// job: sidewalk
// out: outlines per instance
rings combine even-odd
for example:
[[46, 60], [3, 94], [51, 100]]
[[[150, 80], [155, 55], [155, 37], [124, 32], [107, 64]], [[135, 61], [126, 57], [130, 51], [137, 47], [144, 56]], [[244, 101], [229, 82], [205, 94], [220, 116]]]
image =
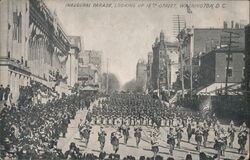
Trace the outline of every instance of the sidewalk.
[[[85, 121], [88, 110], [85, 108], [82, 110], [77, 111], [75, 118], [76, 119], [71, 120], [70, 124], [68, 126], [67, 133], [64, 139], [62, 136], [61, 136], [58, 141], [57, 147], [58, 149], [62, 149], [62, 152], [65, 153], [69, 148], [70, 143], [72, 142], [77, 143], [75, 144], [81, 143], [78, 128], [78, 124], [80, 123], [80, 119], [83, 119], [81, 120]], [[93, 105], [97, 105], [97, 101], [94, 102], [90, 104], [89, 110], [92, 110], [93, 106]]]
[[68, 126], [68, 128], [67, 133], [65, 138], [64, 138], [61, 136], [58, 141], [57, 147], [60, 149], [62, 149], [62, 152], [65, 153], [68, 149], [71, 142], [75, 142], [78, 140], [74, 137], [79, 137], [78, 126], [78, 125], [80, 121], [80, 119], [83, 119], [84, 122], [88, 111], [87, 109], [83, 109], [85, 110], [81, 110], [77, 111], [75, 118], [76, 119], [71, 120], [71, 122]]

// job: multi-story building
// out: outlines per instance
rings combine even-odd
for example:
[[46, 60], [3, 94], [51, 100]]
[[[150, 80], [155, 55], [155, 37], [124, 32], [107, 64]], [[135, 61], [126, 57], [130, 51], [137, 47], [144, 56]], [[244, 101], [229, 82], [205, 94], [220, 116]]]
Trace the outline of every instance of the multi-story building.
[[82, 50], [81, 44], [81, 40], [80, 36], [69, 36], [69, 40], [71, 45], [68, 57], [66, 70], [67, 74], [67, 84], [71, 87], [73, 87], [78, 81], [78, 59], [80, 54]]
[[169, 74], [169, 70], [168, 66], [169, 62], [169, 57], [167, 54], [167, 47], [166, 42], [164, 39], [164, 35], [163, 31], [161, 31], [160, 36], [160, 40], [159, 42], [157, 37], [152, 47], [153, 51], [153, 59], [151, 71], [151, 80], [150, 78], [152, 88], [150, 89], [154, 90], [158, 90], [158, 93], [163, 90], [164, 90], [168, 89], [169, 85], [169, 79], [168, 81]]
[[146, 90], [149, 91], [150, 91], [152, 87], [151, 84], [151, 80], [152, 72], [151, 74], [152, 69], [153, 57], [153, 53], [152, 52], [148, 52], [148, 56], [147, 59], [148, 57], [147, 68], [147, 83]]
[[9, 84], [14, 101], [18, 99], [20, 86], [26, 86], [31, 79], [39, 82], [49, 87], [53, 87], [57, 78], [61, 78], [61, 82], [66, 82], [66, 63], [68, 59], [68, 53], [70, 49], [70, 44], [68, 38], [61, 25], [55, 13], [52, 13], [47, 7], [43, 1], [39, 0], [2, 0], [0, 3], [0, 11], [1, 15], [0, 20], [0, 30], [1, 36], [0, 45], [1, 83], [5, 85]]
[[[225, 90], [226, 82], [226, 72], [229, 72], [228, 73], [228, 91], [232, 93], [237, 91], [241, 88], [242, 81], [244, 78], [245, 63], [244, 58], [245, 60], [244, 50], [232, 50], [228, 55], [228, 50], [222, 49], [217, 49], [201, 55], [200, 60], [200, 82], [202, 87], [201, 90], [199, 90], [198, 94], [202, 93], [206, 93], [215, 94], [219, 91], [223, 94]], [[227, 71], [227, 64], [229, 60], [229, 66]]]
[[29, 46], [28, 42], [29, 20], [29, 4], [27, 0], [13, 1], [6, 0], [2, 0], [0, 3], [0, 34], [1, 32], [0, 41], [0, 75], [1, 83], [5, 87], [10, 84], [10, 91], [14, 100], [17, 100], [20, 86], [25, 86], [30, 82], [31, 69], [28, 65], [28, 54]]
[[101, 71], [102, 65], [102, 53], [101, 51], [89, 50], [85, 50], [83, 54], [80, 55], [79, 61], [79, 65], [78, 80], [79, 81], [83, 84], [86, 85], [91, 85], [96, 87], [100, 89], [101, 85], [101, 77], [102, 69]]
[[138, 60], [136, 68], [136, 82], [142, 86], [144, 91], [145, 91], [146, 87], [147, 77], [147, 65], [145, 61], [141, 59], [139, 60]]
[[[188, 89], [192, 87], [190, 86], [197, 87], [198, 87], [197, 77], [198, 77], [200, 62], [200, 57], [202, 53], [207, 53], [222, 47], [223, 46], [225, 42], [223, 41], [227, 41], [229, 40], [224, 37], [229, 37], [229, 33], [227, 32], [232, 32], [237, 33], [239, 37], [237, 40], [238, 44], [237, 45], [239, 50], [241, 50], [245, 48], [244, 39], [244, 29], [239, 26], [241, 25], [238, 24], [234, 25], [233, 21], [230, 29], [229, 26], [228, 28], [227, 23], [224, 23], [224, 28], [189, 28], [183, 29], [181, 33], [183, 32], [185, 36], [184, 35], [181, 47], [183, 63], [183, 70], [185, 89]], [[192, 82], [191, 79], [191, 74], [192, 76]]]
[[169, 74], [168, 78], [169, 84], [169, 88], [172, 88], [174, 82], [176, 82], [177, 76], [177, 74], [179, 70], [179, 60], [178, 43], [176, 42], [166, 42], [167, 49], [167, 53], [169, 57], [169, 64], [168, 62]]

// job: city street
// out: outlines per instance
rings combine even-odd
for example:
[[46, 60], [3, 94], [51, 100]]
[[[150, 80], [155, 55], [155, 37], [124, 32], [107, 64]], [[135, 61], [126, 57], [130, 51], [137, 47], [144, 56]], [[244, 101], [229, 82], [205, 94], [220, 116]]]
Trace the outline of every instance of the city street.
[[[86, 148], [85, 143], [80, 140], [79, 133], [77, 126], [81, 119], [85, 120], [87, 112], [86, 108], [85, 110], [81, 110], [77, 112], [76, 119], [72, 120], [68, 128], [68, 132], [65, 138], [60, 137], [58, 144], [58, 148], [62, 149], [63, 153], [69, 148], [69, 144], [72, 142], [76, 143], [77, 147], [79, 147], [82, 153], [93, 153], [99, 156], [100, 150], [100, 145], [98, 141], [98, 132], [100, 128], [100, 125], [92, 125], [91, 136], [87, 147]], [[133, 126], [130, 126], [130, 134], [127, 146], [123, 142], [123, 136], [120, 140], [120, 144], [118, 153], [123, 157], [129, 155], [137, 157], [143, 156], [150, 157], [154, 156], [151, 150], [151, 146], [149, 134], [152, 129], [152, 127], [141, 126], [143, 130], [142, 135], [142, 139], [140, 143], [139, 148], [136, 148]], [[187, 135], [186, 130], [184, 127], [183, 138], [181, 144], [181, 149], [175, 148], [173, 157], [177, 158], [178, 160], [185, 159], [186, 154], [190, 153], [194, 159], [198, 159], [199, 153], [195, 150], [196, 144], [194, 139], [194, 134], [191, 139], [191, 143], [187, 143]], [[164, 157], [170, 157], [169, 152], [169, 146], [166, 141], [167, 141], [167, 133], [169, 133], [169, 127], [161, 127], [160, 129], [161, 135], [159, 149], [160, 149], [159, 154]], [[238, 143], [237, 132], [235, 138], [233, 148], [229, 148], [227, 147], [225, 155], [220, 158], [224, 159], [226, 158], [231, 159], [237, 159], [242, 155], [237, 153], [237, 150], [239, 147]], [[201, 147], [201, 152], [205, 152], [207, 154], [211, 156], [215, 155], [218, 152], [213, 148], [214, 142], [214, 132], [210, 130], [208, 139], [207, 148]], [[111, 132], [115, 131], [114, 127], [110, 126], [105, 126], [104, 124], [104, 129], [107, 134], [106, 139], [104, 150], [107, 153], [113, 153], [112, 146], [110, 142], [110, 138]], [[249, 148], [249, 138], [246, 145], [246, 148]], [[223, 125], [223, 128], [227, 129], [228, 125]], [[236, 130], [239, 130], [238, 126]]]
[[249, 17], [250, 2], [246, 0], [194, 0], [129, 0], [70, 0], [0, 0], [0, 78], [0, 160], [141, 160], [242, 160], [249, 159], [250, 136], [249, 106], [250, 92], [250, 26]]

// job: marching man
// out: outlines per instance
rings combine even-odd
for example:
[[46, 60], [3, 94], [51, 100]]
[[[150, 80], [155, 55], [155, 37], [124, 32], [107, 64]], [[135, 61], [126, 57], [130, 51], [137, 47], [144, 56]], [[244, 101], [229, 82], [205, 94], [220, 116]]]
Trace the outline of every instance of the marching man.
[[206, 147], [206, 143], [208, 138], [209, 132], [209, 126], [208, 126], [206, 121], [204, 121], [202, 130], [203, 132], [203, 143], [204, 147]]
[[128, 125], [127, 124], [126, 122], [123, 126], [122, 124], [122, 129], [121, 127], [124, 139], [124, 144], [127, 144], [128, 139], [129, 135], [129, 131], [130, 129]]
[[100, 130], [98, 133], [98, 140], [100, 144], [100, 149], [102, 152], [105, 144], [105, 136], [107, 136], [106, 132], [103, 130], [103, 125], [102, 127], [101, 125]]
[[238, 135], [238, 143], [240, 146], [240, 148], [238, 150], [239, 153], [243, 154], [245, 150], [245, 146], [247, 141], [248, 130], [247, 129], [245, 121], [240, 127], [240, 131]]
[[195, 133], [195, 140], [197, 143], [196, 150], [200, 152], [200, 147], [201, 145], [203, 132], [201, 127], [202, 126], [198, 125], [196, 130]]
[[119, 148], [119, 139], [122, 137], [120, 131], [119, 133], [119, 129], [115, 130], [117, 131], [111, 133], [111, 143], [113, 147], [113, 150], [116, 154], [118, 152]]
[[233, 144], [236, 130], [234, 126], [234, 122], [232, 121], [231, 120], [230, 125], [228, 129], [228, 135], [230, 140], [229, 144], [229, 148], [233, 148]]
[[182, 132], [183, 132], [182, 128], [181, 128], [179, 123], [178, 123], [176, 128], [175, 128], [177, 140], [177, 147], [180, 148], [180, 145], [182, 137]]
[[170, 128], [170, 131], [168, 135], [167, 136], [167, 142], [170, 146], [169, 151], [171, 156], [173, 156], [173, 152], [175, 144], [175, 139], [176, 135], [174, 134], [174, 130], [171, 126]]
[[155, 160], [155, 156], [156, 158], [158, 151], [159, 153], [159, 137], [160, 133], [159, 130], [156, 129], [156, 124], [154, 122], [154, 125], [155, 129], [152, 131], [150, 136], [151, 138], [151, 142], [152, 148], [151, 149], [154, 155], [153, 156]]
[[85, 139], [85, 144], [87, 147], [89, 140], [92, 127], [90, 125], [88, 121], [87, 120], [83, 126], [79, 128], [80, 136], [81, 139]]
[[134, 129], [134, 136], [136, 139], [136, 146], [138, 149], [140, 141], [141, 137], [141, 133], [142, 131], [141, 127], [137, 125]]

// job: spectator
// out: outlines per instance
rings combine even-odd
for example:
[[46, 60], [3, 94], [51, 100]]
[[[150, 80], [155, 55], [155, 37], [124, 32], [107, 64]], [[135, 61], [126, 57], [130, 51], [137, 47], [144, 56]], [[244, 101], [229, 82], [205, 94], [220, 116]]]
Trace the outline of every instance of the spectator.
[[8, 98], [10, 91], [10, 86], [8, 84], [4, 91], [4, 100], [8, 100]]
[[192, 156], [189, 152], [186, 156], [185, 160], [192, 160]]
[[2, 101], [3, 100], [4, 90], [2, 83], [0, 86], [0, 101]]

